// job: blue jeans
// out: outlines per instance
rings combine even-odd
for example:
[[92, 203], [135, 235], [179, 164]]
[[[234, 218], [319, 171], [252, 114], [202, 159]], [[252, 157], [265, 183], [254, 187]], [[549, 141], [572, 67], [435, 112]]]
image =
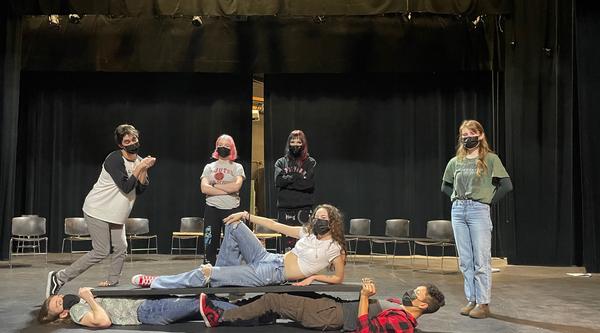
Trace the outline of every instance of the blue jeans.
[[208, 285], [212, 287], [233, 286], [261, 286], [285, 283], [283, 255], [268, 253], [250, 229], [243, 223], [230, 223], [225, 226], [224, 238], [216, 262], [216, 266], [212, 268], [212, 272], [209, 279], [205, 277], [200, 268], [180, 274], [168, 276], [160, 276], [151, 283], [151, 288], [172, 288], [203, 287]]
[[190, 297], [180, 298], [169, 298], [145, 300], [138, 309], [138, 319], [142, 324], [159, 325], [164, 325], [176, 322], [183, 319], [190, 320], [197, 320], [201, 319], [199, 310], [200, 308], [199, 297], [190, 298]]
[[491, 287], [492, 283], [491, 272], [491, 232], [493, 227], [490, 216], [490, 205], [470, 200], [454, 200], [451, 213], [453, 230], [459, 257], [460, 269], [464, 277], [464, 290], [467, 300], [479, 304], [489, 304], [491, 299]]

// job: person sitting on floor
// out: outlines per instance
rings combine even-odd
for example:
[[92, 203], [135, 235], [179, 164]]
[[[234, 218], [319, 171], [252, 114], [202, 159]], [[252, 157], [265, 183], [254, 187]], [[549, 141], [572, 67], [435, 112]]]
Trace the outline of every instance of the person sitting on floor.
[[[346, 247], [343, 229], [343, 218], [341, 212], [334, 206], [325, 203], [316, 208], [311, 219], [311, 223], [304, 227], [295, 227], [282, 224], [267, 218], [252, 215], [246, 212], [235, 213], [224, 219], [225, 231], [215, 266], [203, 265], [191, 271], [171, 276], [156, 276], [139, 274], [132, 277], [132, 284], [141, 287], [161, 288], [165, 289], [172, 288], [203, 287], [208, 285], [212, 287], [233, 286], [260, 286], [281, 284], [287, 281], [302, 280], [294, 285], [308, 285], [315, 281], [336, 284], [343, 283]], [[267, 252], [255, 235], [244, 223], [239, 223], [243, 220], [260, 225], [275, 231], [298, 239], [294, 248], [284, 255]], [[316, 274], [327, 267], [333, 267], [334, 274], [330, 275]]]
[[210, 300], [206, 294], [201, 294], [200, 299], [202, 316], [207, 327], [214, 327], [222, 324], [245, 325], [254, 319], [269, 313], [275, 313], [283, 318], [295, 321], [306, 328], [322, 330], [339, 330], [361, 332], [389, 332], [412, 333], [417, 324], [417, 319], [423, 314], [434, 313], [445, 304], [445, 298], [442, 292], [433, 284], [425, 284], [404, 293], [401, 299], [392, 298], [385, 300], [370, 299], [376, 292], [376, 287], [372, 279], [364, 278], [359, 301], [345, 301], [325, 295], [315, 294], [317, 298], [284, 294], [267, 293], [249, 304], [239, 306], [218, 300]]

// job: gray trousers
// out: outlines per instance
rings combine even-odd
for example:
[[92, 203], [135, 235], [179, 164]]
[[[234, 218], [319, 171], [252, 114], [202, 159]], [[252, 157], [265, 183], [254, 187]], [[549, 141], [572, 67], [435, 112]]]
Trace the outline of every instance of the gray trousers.
[[277, 313], [283, 318], [292, 320], [300, 323], [303, 327], [322, 330], [341, 329], [344, 322], [342, 305], [329, 298], [320, 298], [316, 299], [286, 294], [268, 293], [253, 302], [237, 308], [226, 310], [223, 314], [222, 320], [225, 322], [231, 322], [239, 320], [249, 320], [257, 318], [266, 313], [271, 312]]
[[110, 255], [111, 246], [112, 244], [113, 252], [107, 279], [110, 283], [117, 283], [119, 280], [127, 251], [127, 243], [125, 230], [125, 226], [104, 221], [94, 218], [84, 214], [88, 227], [92, 241], [92, 250], [81, 257], [68, 267], [58, 272], [58, 279], [64, 283], [74, 279], [92, 266]]

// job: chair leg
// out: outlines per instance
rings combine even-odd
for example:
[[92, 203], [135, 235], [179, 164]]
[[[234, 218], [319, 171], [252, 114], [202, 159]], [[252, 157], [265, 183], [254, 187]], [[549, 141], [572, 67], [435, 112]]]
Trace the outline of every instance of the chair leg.
[[134, 239], [130, 237], [129, 241], [130, 249], [130, 262], [133, 262], [133, 251], [134, 253], [133, 249], [134, 249], [133, 245], [133, 241]]
[[48, 240], [46, 237], [45, 242], [45, 253], [46, 267], [48, 263]]
[[411, 262], [411, 269], [414, 269], [413, 252], [414, 251], [411, 251], [410, 241], [407, 242], [409, 253], [409, 254]]
[[13, 269], [12, 268], [12, 253], [13, 243], [13, 239], [11, 238], [9, 242], [9, 268]]
[[387, 245], [387, 243], [383, 243], [384, 247], [384, 250], [386, 263], [387, 265], [388, 260]]
[[395, 261], [395, 257], [397, 242], [398, 241], [394, 240], [394, 244], [392, 258], [392, 268], [393, 268]]
[[70, 260], [73, 261], [73, 251], [72, 240], [70, 240]]
[[372, 240], [369, 240], [370, 250], [370, 262], [372, 265], [373, 261], [373, 253], [372, 244], [373, 246]]
[[173, 255], [173, 250], [174, 238], [172, 235], [171, 247], [170, 254]]
[[425, 245], [426, 259], [426, 268], [429, 269], [428, 256], [428, 247], [429, 246]]
[[444, 262], [444, 245], [442, 245], [442, 250], [441, 265], [441, 269], [443, 273], [444, 271], [444, 264], [443, 266]]

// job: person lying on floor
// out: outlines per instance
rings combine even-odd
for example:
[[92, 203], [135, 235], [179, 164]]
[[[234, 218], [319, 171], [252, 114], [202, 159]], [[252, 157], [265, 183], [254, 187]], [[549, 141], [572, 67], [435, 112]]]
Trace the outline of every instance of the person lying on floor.
[[154, 299], [124, 298], [94, 298], [90, 288], [79, 288], [78, 295], [69, 294], [65, 295], [61, 294], [51, 295], [44, 301], [38, 314], [39, 323], [61, 322], [66, 323], [73, 322], [82, 326], [97, 328], [106, 328], [112, 325], [138, 325], [142, 324], [163, 325], [186, 320], [198, 320], [202, 318], [199, 312], [199, 297], [174, 297]]
[[[225, 231], [215, 266], [203, 265], [191, 271], [175, 275], [165, 276], [157, 276], [138, 274], [132, 277], [132, 284], [140, 287], [161, 288], [165, 289], [172, 288], [203, 287], [208, 285], [212, 287], [233, 286], [260, 286], [281, 284], [287, 281], [302, 280], [294, 285], [308, 285], [315, 281], [336, 284], [343, 283], [346, 247], [343, 229], [343, 218], [341, 212], [334, 206], [327, 204], [317, 206], [311, 218], [311, 223], [304, 227], [295, 227], [282, 224], [267, 218], [252, 215], [246, 212], [235, 213], [224, 219]], [[299, 239], [293, 249], [284, 255], [267, 252], [253, 232], [241, 220], [261, 225], [279, 233]], [[333, 267], [334, 274], [330, 275], [316, 274], [327, 267]]]
[[419, 286], [412, 290], [405, 292], [401, 299], [374, 300], [369, 298], [376, 294], [376, 286], [372, 280], [364, 277], [359, 301], [344, 301], [324, 295], [318, 298], [283, 294], [267, 293], [251, 303], [239, 307], [223, 301], [211, 299], [205, 294], [201, 294], [200, 299], [201, 306], [200, 310], [206, 327], [214, 327], [222, 324], [241, 325], [246, 325], [254, 319], [269, 313], [274, 313], [285, 319], [289, 319], [298, 322], [302, 327], [321, 330], [339, 330], [361, 332], [389, 332], [412, 333], [417, 325], [417, 319], [423, 314], [434, 313], [445, 304], [445, 298], [442, 292], [433, 284], [427, 284]]

